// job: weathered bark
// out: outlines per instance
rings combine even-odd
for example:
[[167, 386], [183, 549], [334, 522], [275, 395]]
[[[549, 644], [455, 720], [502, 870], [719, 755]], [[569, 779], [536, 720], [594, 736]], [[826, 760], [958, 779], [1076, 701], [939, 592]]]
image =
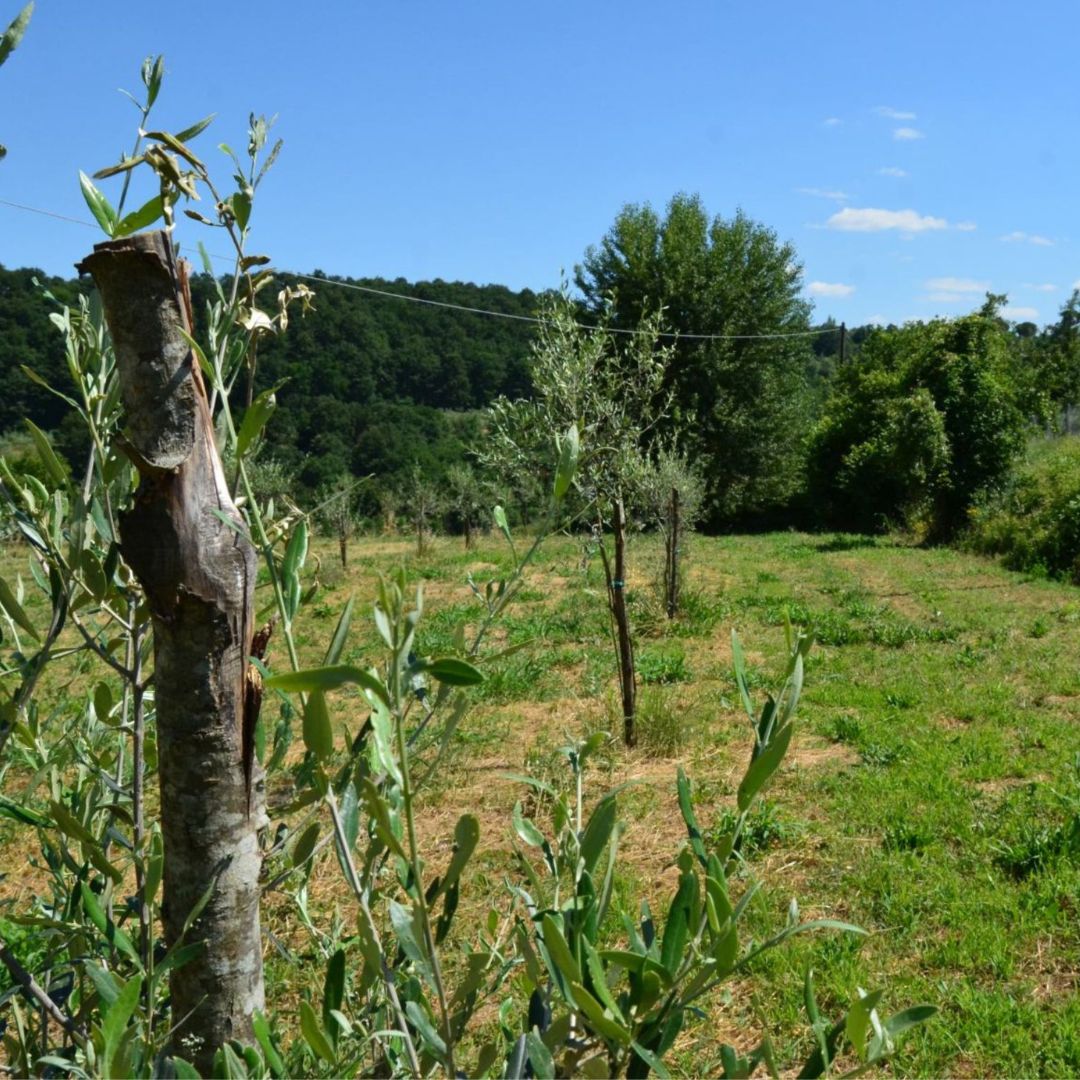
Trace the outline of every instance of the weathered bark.
[[168, 234], [156, 232], [99, 244], [79, 268], [92, 274], [101, 294], [117, 358], [131, 456], [142, 478], [134, 506], [121, 522], [121, 550], [147, 593], [153, 625], [161, 818], [165, 854], [163, 917], [166, 943], [175, 944], [192, 909], [209, 890], [212, 896], [185, 940], [206, 942], [205, 954], [170, 974], [175, 1051], [207, 1073], [216, 1047], [229, 1038], [251, 1039], [251, 1013], [264, 1005], [258, 902], [261, 859], [257, 831], [265, 817], [262, 790], [249, 791], [249, 762], [244, 762], [245, 683], [251, 639], [256, 560], [252, 544], [218, 517], [219, 512], [240, 524], [215, 446], [206, 390], [183, 331], [191, 332], [185, 267], [176, 261]]

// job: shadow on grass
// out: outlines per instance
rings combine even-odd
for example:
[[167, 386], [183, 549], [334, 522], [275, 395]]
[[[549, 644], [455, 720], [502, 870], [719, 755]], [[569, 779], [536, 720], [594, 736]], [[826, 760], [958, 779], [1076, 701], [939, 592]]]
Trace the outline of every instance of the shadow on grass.
[[816, 550], [823, 553], [834, 552], [844, 552], [881, 546], [883, 538], [858, 534], [838, 534], [813, 545]]

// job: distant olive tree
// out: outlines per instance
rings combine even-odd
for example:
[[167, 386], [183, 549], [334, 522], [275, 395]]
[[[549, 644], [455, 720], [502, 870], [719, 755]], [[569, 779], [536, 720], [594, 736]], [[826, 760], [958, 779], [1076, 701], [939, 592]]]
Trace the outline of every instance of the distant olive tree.
[[452, 466], [447, 470], [445, 501], [448, 512], [453, 515], [462, 530], [466, 549], [471, 548], [475, 527], [490, 516], [490, 508], [495, 502], [491, 485], [470, 465], [466, 463]]
[[415, 464], [400, 494], [399, 507], [412, 524], [416, 540], [416, 553], [418, 557], [423, 556], [427, 551], [434, 525], [445, 507], [445, 493], [425, 475], [419, 464]]
[[600, 535], [611, 532], [614, 552], [600, 545], [619, 672], [625, 742], [632, 746], [635, 740], [636, 679], [633, 642], [626, 605], [627, 571], [626, 561], [627, 513], [644, 505], [661, 422], [669, 415], [670, 395], [664, 388], [671, 348], [661, 343], [662, 314], [655, 310], [632, 335], [616, 336], [604, 322], [592, 329], [579, 323], [576, 307], [565, 292], [550, 299], [541, 313], [540, 331], [532, 355], [533, 399], [526, 401], [498, 400], [491, 408], [488, 435], [477, 456], [503, 472], [531, 477], [542, 473], [544, 460], [551, 458], [555, 434], [575, 425], [580, 434], [580, 455], [576, 479], [579, 515], [594, 522]]
[[338, 541], [341, 566], [345, 570], [348, 565], [348, 545], [356, 527], [357, 493], [357, 479], [348, 474], [342, 474], [333, 482], [320, 488], [316, 495], [317, 517], [319, 521]]

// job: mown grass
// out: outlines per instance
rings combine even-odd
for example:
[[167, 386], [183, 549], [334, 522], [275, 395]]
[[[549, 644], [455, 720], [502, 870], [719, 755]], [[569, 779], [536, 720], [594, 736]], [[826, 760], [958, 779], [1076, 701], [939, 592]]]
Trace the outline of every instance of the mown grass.
[[[672, 623], [660, 616], [651, 583], [661, 556], [651, 537], [633, 541], [630, 585], [642, 685], [641, 746], [631, 753], [613, 743], [588, 779], [594, 794], [617, 782], [636, 781], [620, 801], [629, 822], [615, 900], [633, 913], [643, 894], [661, 911], [670, 893], [672, 863], [684, 834], [674, 799], [675, 769], [682, 764], [695, 783], [703, 829], [722, 828], [750, 739], [730, 669], [730, 631], [736, 627], [745, 646], [752, 685], [770, 686], [781, 667], [786, 616], [815, 632], [793, 754], [746, 833], [744, 857], [764, 886], [751, 907], [751, 925], [758, 935], [781, 922], [793, 896], [805, 915], [848, 919], [866, 928], [868, 936], [818, 935], [799, 938], [755, 964], [753, 983], [786, 1068], [810, 1050], [801, 1003], [803, 970], [812, 966], [823, 1006], [838, 1011], [860, 987], [888, 986], [888, 1007], [928, 1001], [942, 1010], [933, 1023], [909, 1035], [891, 1069], [900, 1076], [1067, 1075], [1080, 1072], [1080, 738], [1080, 666], [1077, 659], [1080, 594], [1070, 586], [1022, 577], [976, 557], [943, 549], [921, 550], [876, 538], [780, 533], [750, 537], [694, 538], [682, 615]], [[482, 842], [463, 892], [456, 941], [460, 946], [490, 908], [510, 909], [501, 882], [512, 872], [510, 810], [523, 790], [501, 774], [531, 770], [556, 781], [563, 767], [553, 751], [567, 736], [602, 728], [619, 732], [610, 629], [597, 569], [581, 565], [581, 549], [571, 537], [547, 543], [522, 597], [491, 639], [491, 652], [523, 646], [490, 664], [444, 770], [424, 796], [420, 827], [433, 853], [444, 850], [457, 816], [468, 809], [482, 820]], [[479, 582], [508, 565], [494, 538], [466, 555], [456, 541], [441, 539], [418, 561], [409, 542], [356, 542], [351, 569], [327, 574], [325, 587], [300, 624], [304, 662], [318, 663], [345, 597], [373, 598], [376, 574], [403, 563], [426, 585], [419, 641], [425, 653], [452, 648], [457, 624], [475, 625], [480, 611], [464, 580], [470, 570]], [[287, 1004], [308, 987], [319, 997], [321, 954], [280, 892], [267, 904], [266, 921], [282, 948], [271, 952], [269, 997], [292, 1025]], [[671, 1065], [688, 1076], [715, 1073], [722, 1039], [747, 1047], [762, 1034], [742, 983], [679, 1039]], [[316, 924], [351, 909], [332, 853], [315, 867], [307, 904]], [[346, 658], [369, 664], [379, 655], [374, 630], [358, 615]], [[354, 733], [362, 717], [359, 697], [342, 693], [333, 702], [334, 715]]]

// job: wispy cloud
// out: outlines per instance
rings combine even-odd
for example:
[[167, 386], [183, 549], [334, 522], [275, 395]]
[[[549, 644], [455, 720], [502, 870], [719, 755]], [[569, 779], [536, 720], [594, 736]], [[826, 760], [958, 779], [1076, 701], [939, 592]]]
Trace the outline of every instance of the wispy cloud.
[[866, 316], [866, 323], [870, 325], [879, 326], [884, 326], [888, 321], [884, 315], [877, 313]]
[[879, 175], [899, 178], [908, 177], [908, 172], [900, 167], [889, 166], [891, 167], [883, 167], [878, 170]]
[[952, 293], [981, 293], [987, 291], [990, 287], [990, 283], [985, 281], [951, 276], [931, 278], [925, 282], [925, 288], [934, 291], [942, 291]]
[[846, 201], [849, 197], [844, 191], [833, 189], [824, 189], [813, 187], [800, 187], [794, 190], [799, 193], [840, 202]]
[[956, 224], [955, 228], [959, 231], [968, 232], [977, 231], [977, 224], [973, 222], [961, 222]]
[[828, 127], [834, 127], [842, 125], [842, 120], [837, 117], [828, 117], [823, 122], [823, 126]]
[[1016, 230], [1000, 237], [1002, 242], [1019, 243], [1027, 243], [1038, 246], [1054, 246], [1054, 240], [1038, 234], [1030, 234], [1020, 230]]
[[807, 291], [813, 296], [833, 298], [845, 298], [855, 293], [855, 286], [841, 283], [831, 283], [815, 281], [808, 284]]
[[894, 140], [901, 141], [909, 141], [918, 140], [924, 138], [924, 133], [919, 130], [912, 127], [905, 126], [894, 129], [893, 134]]
[[1035, 283], [1026, 283], [1023, 287], [1029, 290], [1045, 293], [1050, 293], [1058, 291], [1058, 286], [1051, 283], [1033, 284]]
[[843, 231], [872, 232], [895, 230], [905, 233], [914, 233], [948, 228], [948, 223], [945, 219], [920, 214], [911, 209], [899, 210], [890, 210], [871, 208], [857, 208], [846, 207], [830, 217], [826, 223], [827, 228]]
[[1009, 320], [1016, 321], [1033, 320], [1038, 318], [1039, 314], [1038, 309], [1028, 306], [1022, 306], [1006, 305], [1000, 309], [1000, 314], [1005, 318]]
[[968, 304], [972, 302], [972, 296], [969, 294], [944, 291], [935, 291], [925, 294], [922, 298], [923, 300], [945, 304]]
[[897, 121], [908, 121], [916, 119], [916, 115], [914, 112], [898, 110], [894, 108], [886, 106], [879, 106], [874, 111], [879, 115]]

